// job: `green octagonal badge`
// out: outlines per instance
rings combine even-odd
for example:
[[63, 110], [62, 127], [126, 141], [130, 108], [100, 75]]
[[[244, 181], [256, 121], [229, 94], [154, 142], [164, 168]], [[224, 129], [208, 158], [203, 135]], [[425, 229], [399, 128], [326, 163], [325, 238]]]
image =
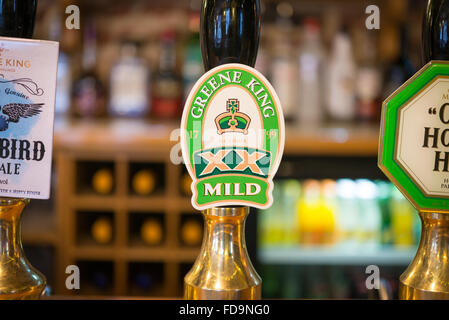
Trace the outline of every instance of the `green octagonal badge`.
[[383, 102], [378, 161], [380, 168], [418, 210], [425, 212], [449, 212], [449, 63], [444, 61], [432, 61], [425, 66], [386, 100]]

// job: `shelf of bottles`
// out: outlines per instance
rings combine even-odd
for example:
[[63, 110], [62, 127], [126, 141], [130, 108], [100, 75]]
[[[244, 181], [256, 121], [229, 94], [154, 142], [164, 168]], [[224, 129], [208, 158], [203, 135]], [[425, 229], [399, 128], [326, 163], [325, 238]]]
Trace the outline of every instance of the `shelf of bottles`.
[[[406, 25], [404, 15], [415, 16], [422, 8], [405, 0], [392, 1], [378, 1], [372, 2], [382, 8], [382, 29], [369, 31], [365, 26], [364, 4], [356, 1], [331, 1], [333, 5], [318, 6], [316, 1], [262, 1], [263, 25], [256, 67], [268, 77], [280, 97], [287, 121], [297, 126], [316, 126], [326, 122], [379, 123], [380, 103], [420, 67], [419, 52], [410, 49], [419, 46], [420, 27]], [[49, 1], [43, 1], [36, 36], [61, 41], [56, 109], [58, 114], [78, 118], [144, 118], [158, 120], [179, 120], [184, 101], [193, 83], [203, 74], [203, 68], [199, 40], [199, 0], [170, 2], [133, 0], [125, 2], [119, 1], [106, 7], [91, 5], [86, 1], [79, 1], [83, 10], [88, 12], [80, 30], [63, 29], [64, 1], [60, 1], [60, 8]]]
[[259, 258], [262, 263], [270, 264], [349, 265], [394, 265], [405, 266], [409, 264], [414, 256], [419, 239], [420, 223], [418, 214], [400, 192], [389, 182], [364, 179], [342, 179], [336, 180], [327, 179], [323, 180], [288, 180], [280, 181], [274, 190], [274, 205], [259, 216]]
[[259, 271], [264, 280], [263, 298], [275, 298], [296, 299], [300, 298], [321, 299], [378, 299], [365, 286], [367, 266], [374, 265], [380, 267], [382, 280], [393, 297], [397, 297], [399, 276], [414, 257], [419, 239], [420, 227], [419, 217], [415, 210], [397, 189], [391, 184], [383, 180], [369, 179], [285, 179], [278, 181], [274, 191], [274, 206], [258, 215], [258, 253]]

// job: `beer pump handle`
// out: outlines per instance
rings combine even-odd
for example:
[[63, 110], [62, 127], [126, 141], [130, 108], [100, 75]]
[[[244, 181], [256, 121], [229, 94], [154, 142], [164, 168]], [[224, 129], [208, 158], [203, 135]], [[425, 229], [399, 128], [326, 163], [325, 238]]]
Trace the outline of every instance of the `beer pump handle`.
[[[249, 206], [221, 206], [215, 203], [216, 207], [204, 209], [205, 228], [204, 237], [200, 253], [193, 267], [184, 279], [184, 298], [191, 300], [252, 300], [261, 298], [261, 287], [262, 281], [252, 265], [247, 251], [245, 237], [245, 221], [249, 213]], [[200, 29], [200, 38], [203, 61], [206, 72], [220, 65], [231, 63], [239, 63], [253, 67], [256, 60], [259, 40], [260, 26], [260, 0], [203, 0], [202, 7]]]
[[422, 30], [422, 59], [423, 65], [432, 60], [449, 60], [449, 42], [447, 38], [448, 33], [447, 28], [447, 12], [449, 12], [449, 1], [443, 0], [429, 0], [427, 6], [423, 21]]
[[206, 71], [223, 64], [230, 63], [239, 63], [248, 65], [254, 67], [256, 60], [259, 42], [260, 30], [260, 0], [203, 0], [202, 4], [200, 34], [201, 47], [204, 66]]
[[34, 30], [37, 5], [37, 0], [20, 0], [15, 1], [3, 1], [1, 5], [3, 10], [0, 14], [0, 36], [20, 38], [32, 38]]

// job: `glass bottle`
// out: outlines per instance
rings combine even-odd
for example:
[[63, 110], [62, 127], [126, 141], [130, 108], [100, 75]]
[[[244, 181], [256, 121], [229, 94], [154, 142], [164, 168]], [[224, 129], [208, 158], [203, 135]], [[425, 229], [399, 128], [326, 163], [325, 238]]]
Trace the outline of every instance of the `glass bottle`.
[[70, 58], [64, 51], [60, 51], [59, 56], [58, 63], [57, 86], [55, 106], [55, 114], [62, 116], [67, 114], [70, 107], [70, 102], [72, 79], [72, 72], [71, 67]]
[[332, 52], [329, 61], [327, 79], [328, 82], [327, 87], [328, 92], [326, 96], [327, 111], [331, 119], [344, 122], [353, 120], [355, 116], [355, 85], [356, 67], [353, 55], [351, 38], [348, 33], [341, 31], [335, 36]]
[[114, 116], [137, 117], [145, 117], [149, 112], [150, 107], [149, 104], [150, 87], [149, 80], [149, 70], [143, 59], [139, 58], [137, 54], [138, 50], [138, 44], [131, 42], [126, 42], [122, 44], [121, 52], [121, 56], [111, 69], [110, 80], [110, 90], [109, 113]]
[[185, 50], [184, 57], [184, 61], [182, 73], [183, 73], [183, 83], [184, 89], [183, 100], [186, 101], [191, 90], [196, 82], [201, 76], [204, 70], [202, 61], [202, 57], [200, 48], [199, 27], [200, 19], [199, 14], [191, 13], [189, 21], [190, 36], [187, 43]]
[[360, 214], [359, 212], [360, 208], [357, 201], [356, 196], [357, 185], [353, 180], [347, 179], [341, 179], [337, 181], [337, 187], [336, 189], [338, 206], [336, 218], [338, 234], [339, 234], [339, 245], [344, 248], [355, 248], [359, 242], [357, 238], [358, 230], [361, 223], [359, 220]]
[[357, 185], [357, 189], [356, 192], [359, 203], [360, 227], [361, 231], [362, 241], [365, 245], [364, 248], [370, 249], [378, 247], [381, 243], [381, 236], [382, 216], [381, 209], [377, 200], [378, 194], [377, 185], [370, 180], [364, 179], [360, 179], [356, 181]]
[[97, 45], [96, 40], [96, 29], [93, 22], [89, 22], [84, 32], [83, 51], [82, 62], [83, 70], [81, 75], [74, 83], [72, 95], [73, 110], [74, 116], [90, 118], [105, 116], [105, 89], [102, 83], [97, 76], [95, 68], [96, 62]]
[[382, 78], [380, 69], [377, 65], [376, 48], [376, 43], [373, 34], [368, 31], [359, 31], [354, 44], [360, 53], [356, 78], [356, 89], [357, 103], [356, 112], [358, 120], [364, 122], [378, 122], [380, 119], [380, 113]]
[[416, 70], [409, 58], [408, 52], [408, 48], [407, 29], [405, 25], [402, 25], [399, 30], [400, 36], [400, 50], [396, 59], [390, 64], [385, 73], [385, 77], [384, 82], [385, 85], [383, 95], [385, 99], [400, 87], [404, 83], [413, 76]]
[[399, 247], [403, 246], [408, 247], [412, 246], [414, 243], [414, 232], [413, 228], [414, 218], [416, 215], [416, 211], [410, 203], [402, 194], [396, 187], [392, 187], [392, 196], [390, 202], [391, 217], [391, 221], [393, 236], [394, 245]]
[[50, 18], [48, 34], [49, 40], [56, 41], [60, 41], [59, 56], [58, 61], [57, 84], [56, 89], [55, 112], [55, 116], [64, 116], [68, 114], [70, 108], [71, 100], [72, 78], [72, 60], [69, 54], [66, 52], [63, 39], [63, 29], [65, 29], [63, 25], [63, 12], [61, 4], [57, 4], [54, 8], [50, 9]]
[[322, 76], [324, 56], [324, 50], [322, 46], [320, 32], [320, 26], [318, 21], [312, 18], [307, 18], [304, 23], [304, 42], [300, 49], [299, 58], [299, 92], [304, 94], [299, 95], [299, 107], [298, 114], [300, 123], [307, 124], [318, 124], [323, 121], [322, 98]]
[[298, 73], [297, 60], [295, 56], [295, 48], [292, 42], [293, 28], [293, 7], [287, 2], [282, 2], [277, 5], [276, 9], [277, 13], [276, 18], [276, 36], [273, 40], [272, 53], [272, 61], [270, 73], [273, 86], [282, 102], [282, 106], [285, 119], [288, 122], [295, 120], [297, 117], [297, 108], [298, 98], [301, 93], [300, 91], [298, 96], [299, 87], [296, 85], [298, 82]]
[[23, 249], [21, 239], [21, 218], [23, 209], [30, 201], [24, 199], [0, 198], [0, 300], [9, 299], [19, 300], [26, 299], [39, 299], [45, 288], [46, 284], [46, 280], [44, 276], [32, 266], [26, 258]]
[[171, 30], [166, 30], [161, 36], [161, 51], [159, 61], [159, 68], [153, 80], [153, 84], [152, 117], [159, 119], [176, 119], [180, 117], [181, 111], [182, 89], [181, 85], [182, 81], [176, 70], [176, 37], [175, 32]]

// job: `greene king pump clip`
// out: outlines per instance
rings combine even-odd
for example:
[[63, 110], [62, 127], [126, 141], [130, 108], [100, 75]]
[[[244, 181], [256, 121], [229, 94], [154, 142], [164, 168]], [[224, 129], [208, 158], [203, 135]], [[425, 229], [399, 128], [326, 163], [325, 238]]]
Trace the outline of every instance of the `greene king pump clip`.
[[215, 68], [204, 74], [194, 86], [186, 102], [183, 114], [181, 128], [181, 141], [183, 158], [189, 173], [193, 180], [192, 187], [192, 204], [196, 209], [201, 210], [213, 207], [243, 205], [265, 209], [272, 205], [273, 178], [279, 166], [283, 153], [285, 137], [284, 119], [280, 102], [273, 88], [263, 75], [253, 68], [240, 64], [226, 64]]

